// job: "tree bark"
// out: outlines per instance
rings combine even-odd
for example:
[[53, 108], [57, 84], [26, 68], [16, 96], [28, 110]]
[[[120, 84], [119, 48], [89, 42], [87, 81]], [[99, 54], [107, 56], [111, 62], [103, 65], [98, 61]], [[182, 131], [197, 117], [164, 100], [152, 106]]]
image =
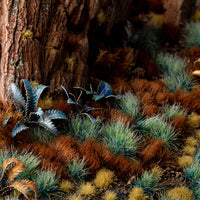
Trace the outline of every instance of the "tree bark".
[[196, 7], [196, 0], [164, 0], [164, 6], [166, 10], [165, 15], [165, 23], [169, 23], [173, 24], [177, 26], [183, 25], [191, 16], [194, 12]]
[[0, 91], [0, 95], [6, 100], [8, 99], [10, 83], [15, 82], [20, 85], [20, 79], [36, 80], [41, 83], [46, 85], [50, 85], [53, 91], [58, 91], [60, 85], [64, 85], [70, 87], [77, 85], [85, 87], [87, 83], [89, 67], [88, 66], [89, 43], [88, 32], [90, 28], [91, 21], [97, 21], [96, 26], [98, 26], [97, 16], [102, 8], [106, 16], [105, 34], [109, 34], [111, 29], [114, 24], [121, 20], [126, 16], [131, 0], [118, 1], [112, 0], [33, 0], [29, 1], [23, 0], [1, 0], [0, 7]]

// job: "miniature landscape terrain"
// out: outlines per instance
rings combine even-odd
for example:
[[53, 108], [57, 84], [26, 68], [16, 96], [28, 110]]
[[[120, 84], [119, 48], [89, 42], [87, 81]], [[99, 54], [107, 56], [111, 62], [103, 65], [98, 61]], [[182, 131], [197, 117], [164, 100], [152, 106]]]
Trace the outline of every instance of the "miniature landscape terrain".
[[[99, 9], [90, 25], [91, 27], [87, 34], [88, 40], [77, 34], [84, 29], [80, 22], [70, 33], [67, 40], [63, 42], [68, 50], [65, 54], [58, 58], [57, 64], [54, 60], [62, 49], [46, 46], [47, 56], [42, 56], [50, 62], [47, 75], [38, 68], [38, 75], [34, 68], [34, 60], [26, 61], [34, 50], [28, 52], [26, 57], [16, 54], [9, 61], [10, 76], [11, 82], [5, 92], [1, 91], [0, 108], [0, 199], [11, 200], [23, 199], [86, 200], [200, 200], [200, 44], [200, 9], [196, 3], [190, 14], [182, 16], [180, 21], [166, 22], [166, 13], [170, 11], [164, 5], [164, 1], [148, 1], [132, 1], [130, 10], [123, 20], [113, 25], [106, 37], [105, 31], [108, 21], [108, 16], [118, 19], [115, 14], [105, 8]], [[20, 33], [20, 48], [27, 50], [28, 45], [33, 45], [34, 41], [45, 42], [30, 28]], [[49, 8], [46, 1], [41, 1], [43, 6], [44, 20], [48, 13]], [[51, 1], [50, 7], [62, 5], [63, 1]], [[27, 73], [23, 74], [25, 64], [30, 64], [33, 68], [27, 68]], [[81, 49], [84, 42], [90, 46]], [[14, 18], [18, 8], [12, 10]], [[0, 51], [2, 57], [4, 49], [2, 44]], [[55, 69], [50, 67], [54, 63]], [[63, 65], [59, 69], [56, 65]], [[84, 68], [84, 60], [87, 64]], [[0, 75], [4, 74], [1, 69]]]

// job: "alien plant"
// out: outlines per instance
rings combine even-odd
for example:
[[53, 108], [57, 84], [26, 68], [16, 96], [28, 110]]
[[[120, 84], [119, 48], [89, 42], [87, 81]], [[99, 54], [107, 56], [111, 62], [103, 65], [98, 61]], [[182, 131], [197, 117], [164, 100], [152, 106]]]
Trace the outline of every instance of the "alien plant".
[[[24, 195], [25, 198], [29, 200], [33, 199], [37, 199], [38, 194], [38, 190], [34, 182], [30, 181], [26, 179], [22, 180], [15, 180], [15, 179], [26, 167], [23, 162], [19, 160], [16, 158], [10, 158], [12, 159], [8, 159], [3, 162], [1, 175], [0, 180], [0, 194], [1, 196], [5, 196], [9, 194], [10, 191], [15, 190], [19, 191], [20, 193]], [[32, 193], [34, 193], [34, 198], [32, 198]]]
[[[54, 124], [52, 120], [59, 119], [63, 119], [67, 120], [68, 119], [66, 115], [63, 112], [55, 110], [48, 110], [44, 111], [40, 108], [37, 109], [37, 105], [39, 98], [44, 90], [44, 89], [48, 87], [43, 85], [38, 85], [38, 87], [34, 88], [32, 84], [27, 80], [23, 78], [22, 82], [23, 81], [26, 93], [26, 100], [25, 100], [20, 91], [14, 83], [11, 83], [10, 88], [11, 99], [13, 102], [18, 112], [21, 112], [24, 118], [20, 121], [18, 122], [14, 128], [12, 133], [12, 137], [14, 137], [20, 132], [36, 126], [40, 126], [46, 129], [52, 133], [54, 134], [58, 131]], [[10, 117], [5, 119], [3, 123], [4, 127], [6, 125], [9, 120], [12, 116]]]

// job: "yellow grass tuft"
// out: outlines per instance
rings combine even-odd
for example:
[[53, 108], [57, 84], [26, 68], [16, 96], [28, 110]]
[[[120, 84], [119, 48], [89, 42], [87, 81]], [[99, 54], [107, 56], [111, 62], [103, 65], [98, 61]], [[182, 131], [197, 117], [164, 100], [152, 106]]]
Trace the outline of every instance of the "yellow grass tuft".
[[43, 99], [39, 99], [38, 103], [38, 107], [40, 107], [44, 109], [52, 109], [53, 107], [53, 102], [52, 98], [47, 96], [48, 97], [46, 97]]
[[164, 22], [164, 18], [162, 14], [154, 14], [152, 18], [152, 23], [157, 27], [161, 27], [162, 26]]
[[200, 124], [200, 115], [199, 115], [196, 113], [192, 112], [191, 115], [189, 115], [187, 119], [187, 123], [193, 128], [198, 127]]
[[[195, 140], [195, 138], [191, 136], [192, 137], [188, 137], [186, 140], [186, 144], [187, 144], [193, 147], [197, 145], [198, 142], [196, 138]], [[200, 134], [200, 132], [198, 133]], [[200, 136], [200, 135], [199, 135], [199, 136]]]
[[104, 169], [101, 169], [98, 171], [94, 180], [94, 185], [95, 183], [96, 187], [102, 188], [106, 188], [115, 181], [115, 176], [114, 172], [111, 171], [107, 169], [103, 168]]
[[196, 130], [195, 134], [198, 140], [199, 139], [200, 141], [200, 129], [199, 129], [197, 130]]
[[144, 194], [144, 193], [142, 188], [135, 187], [130, 191], [128, 200], [144, 200], [148, 199], [148, 196]]
[[172, 197], [172, 200], [194, 200], [193, 192], [190, 190], [189, 189], [189, 188], [182, 186], [184, 187], [176, 187], [168, 191], [167, 194], [171, 199]]
[[97, 16], [99, 25], [100, 26], [104, 23], [105, 23], [106, 20], [106, 16], [103, 10], [101, 9], [98, 14]]
[[106, 200], [116, 200], [117, 198], [117, 196], [115, 192], [111, 191], [106, 191], [104, 195], [103, 194], [103, 199]]
[[193, 157], [189, 156], [182, 156], [178, 158], [178, 163], [179, 167], [183, 168], [184, 167], [189, 166], [193, 161]]
[[95, 187], [91, 184], [93, 183], [88, 182], [87, 183], [83, 183], [80, 187], [78, 191], [79, 194], [86, 196], [93, 196], [95, 193]]
[[39, 84], [39, 82], [37, 81], [31, 81], [30, 83], [32, 84], [35, 89]]
[[70, 199], [68, 200], [83, 200], [83, 199], [80, 195], [74, 194], [68, 198]]
[[66, 180], [62, 180], [60, 184], [60, 187], [63, 191], [68, 192], [73, 189], [73, 185], [70, 181]]
[[200, 10], [196, 10], [196, 11], [192, 17], [192, 19], [196, 21], [200, 21]]
[[196, 148], [192, 146], [186, 145], [183, 149], [184, 152], [189, 155], [195, 155], [196, 151]]
[[163, 173], [163, 169], [159, 166], [155, 167], [152, 169], [152, 172], [153, 174], [159, 176], [157, 177], [161, 177]]

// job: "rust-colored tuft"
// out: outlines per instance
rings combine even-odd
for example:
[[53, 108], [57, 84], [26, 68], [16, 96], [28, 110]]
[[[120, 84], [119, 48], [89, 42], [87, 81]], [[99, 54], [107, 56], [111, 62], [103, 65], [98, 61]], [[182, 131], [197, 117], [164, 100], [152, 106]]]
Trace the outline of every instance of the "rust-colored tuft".
[[150, 117], [158, 113], [159, 111], [159, 107], [153, 104], [145, 105], [147, 104], [143, 105], [143, 110], [145, 115], [149, 117]]
[[74, 140], [74, 139], [69, 136], [62, 136], [54, 140], [50, 143], [49, 142], [49, 147], [51, 151], [55, 153], [57, 156], [57, 160], [59, 160], [64, 163], [67, 163], [68, 161], [68, 160], [79, 157], [78, 152], [78, 147]]
[[159, 160], [161, 155], [163, 154], [163, 150], [164, 142], [160, 140], [154, 139], [150, 141], [145, 148], [141, 151], [140, 155], [142, 159], [143, 163], [145, 163], [149, 162], [153, 159]]
[[186, 122], [186, 117], [184, 116], [176, 116], [178, 117], [174, 117], [171, 121], [172, 121], [172, 124], [175, 128], [176, 129], [180, 131], [182, 132], [180, 133], [186, 133], [189, 127], [188, 126]]
[[79, 150], [82, 157], [85, 156], [85, 158], [90, 169], [90, 172], [94, 173], [95, 172], [99, 169], [101, 168], [103, 160], [102, 161], [102, 156], [104, 149], [103, 145], [93, 140], [91, 140], [89, 139], [81, 145]]
[[132, 124], [133, 122], [133, 121], [128, 115], [124, 114], [120, 111], [113, 109], [111, 109], [111, 119], [109, 119], [115, 122], [121, 121], [122, 122], [126, 124]]
[[126, 80], [118, 78], [112, 86], [113, 89], [116, 94], [120, 93], [121, 94], [125, 94], [127, 92], [131, 91], [131, 89], [130, 85]]

